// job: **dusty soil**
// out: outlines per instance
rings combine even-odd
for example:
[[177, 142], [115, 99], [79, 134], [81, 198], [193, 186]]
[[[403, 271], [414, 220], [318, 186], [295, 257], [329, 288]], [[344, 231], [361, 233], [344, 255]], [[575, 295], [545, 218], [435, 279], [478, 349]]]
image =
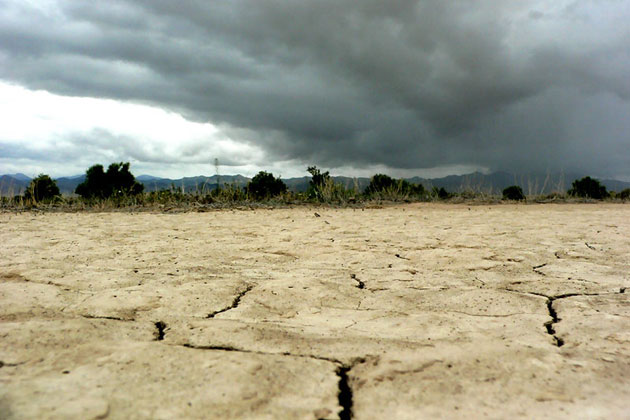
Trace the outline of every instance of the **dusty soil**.
[[351, 418], [630, 418], [630, 205], [581, 205], [413, 205], [376, 209], [287, 209], [175, 214], [104, 213], [100, 214], [0, 214], [0, 418]]

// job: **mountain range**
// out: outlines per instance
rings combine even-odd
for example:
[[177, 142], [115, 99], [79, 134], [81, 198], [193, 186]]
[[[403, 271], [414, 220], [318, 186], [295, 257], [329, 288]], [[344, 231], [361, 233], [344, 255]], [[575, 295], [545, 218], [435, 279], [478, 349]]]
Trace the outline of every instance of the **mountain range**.
[[[476, 173], [461, 175], [451, 175], [446, 177], [429, 179], [417, 177], [407, 178], [408, 182], [424, 185], [428, 190], [434, 187], [443, 188], [450, 192], [472, 191], [493, 194], [500, 194], [503, 189], [512, 185], [519, 185], [527, 195], [546, 194], [553, 192], [565, 192], [571, 185], [572, 181], [587, 176], [583, 174], [566, 174], [562, 173], [536, 174], [512, 174], [505, 172], [495, 172], [490, 174]], [[204, 191], [215, 189], [219, 185], [235, 185], [241, 187], [246, 186], [250, 179], [241, 175], [220, 175], [187, 177], [176, 179], [162, 178], [149, 175], [141, 175], [135, 178], [145, 186], [145, 191], [157, 191], [167, 189], [174, 189], [187, 192]], [[0, 195], [7, 196], [22, 194], [32, 179], [22, 173], [0, 175]], [[68, 195], [73, 194], [77, 186], [85, 179], [85, 175], [70, 176], [55, 179], [62, 194]], [[369, 183], [371, 179], [363, 177], [357, 178], [339, 176], [333, 176], [333, 180], [337, 183], [341, 183], [347, 188], [355, 187], [362, 191]], [[309, 176], [283, 179], [289, 190], [300, 192], [306, 191], [310, 180]], [[630, 187], [630, 182], [609, 179], [599, 180], [610, 191], [620, 191]]]

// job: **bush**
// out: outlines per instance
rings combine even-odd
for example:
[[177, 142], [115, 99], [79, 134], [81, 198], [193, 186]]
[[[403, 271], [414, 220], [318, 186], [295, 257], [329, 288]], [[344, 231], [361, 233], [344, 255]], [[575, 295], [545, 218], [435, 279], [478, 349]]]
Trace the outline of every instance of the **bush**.
[[371, 178], [370, 183], [365, 191], [366, 196], [376, 197], [393, 200], [406, 200], [411, 196], [422, 197], [427, 194], [422, 184], [412, 184], [403, 179], [396, 180], [385, 174], [376, 174]]
[[284, 182], [280, 179], [274, 177], [272, 173], [268, 173], [264, 171], [260, 171], [256, 176], [254, 176], [247, 186], [247, 191], [251, 198], [258, 200], [266, 199], [274, 197], [287, 191], [287, 188]]
[[504, 189], [503, 192], [503, 199], [508, 200], [516, 200], [520, 201], [525, 199], [525, 197], [522, 190], [520, 186], [513, 185], [515, 186], [510, 186]]
[[626, 188], [617, 194], [617, 198], [624, 200], [630, 199], [630, 188]]
[[588, 198], [599, 199], [603, 199], [609, 196], [605, 186], [601, 185], [599, 181], [588, 176], [578, 180], [574, 180], [572, 184], [572, 188], [568, 190], [568, 194], [572, 196], [584, 197]]
[[210, 194], [211, 202], [222, 203], [232, 203], [243, 202], [247, 200], [247, 195], [245, 190], [235, 182], [230, 184], [226, 184], [213, 190]]
[[40, 174], [36, 178], [32, 179], [24, 194], [25, 199], [37, 202], [52, 200], [54, 198], [60, 195], [60, 191], [55, 181], [51, 179], [48, 175]]
[[372, 195], [376, 193], [382, 192], [392, 188], [396, 183], [394, 179], [387, 175], [383, 174], [376, 174], [371, 178], [370, 182], [365, 191], [366, 195]]
[[442, 187], [438, 189], [437, 187], [433, 187], [432, 192], [432, 196], [436, 197], [443, 200], [447, 199], [451, 197], [451, 194], [446, 191], [444, 187]]
[[144, 186], [135, 180], [135, 177], [130, 173], [129, 169], [130, 163], [113, 163], [109, 165], [107, 172], [104, 172], [103, 166], [99, 164], [91, 167], [86, 171], [86, 177], [85, 181], [77, 186], [74, 192], [84, 198], [106, 198], [123, 196], [128, 195], [137, 195], [143, 191]]
[[310, 182], [307, 191], [307, 197], [310, 199], [316, 199], [322, 201], [323, 199], [323, 195], [322, 193], [325, 186], [331, 182], [330, 176], [328, 171], [323, 173], [315, 166], [307, 167], [307, 171], [311, 174], [312, 178]]

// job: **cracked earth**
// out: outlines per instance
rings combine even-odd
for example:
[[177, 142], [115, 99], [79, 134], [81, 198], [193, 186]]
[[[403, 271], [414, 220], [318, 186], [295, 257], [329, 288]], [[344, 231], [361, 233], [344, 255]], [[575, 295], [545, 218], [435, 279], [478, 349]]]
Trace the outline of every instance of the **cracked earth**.
[[609, 204], [484, 206], [415, 204], [374, 209], [286, 209], [174, 214], [86, 213], [0, 214], [0, 418], [120, 418], [298, 418], [302, 419], [533, 418], [630, 418], [630, 264], [630, 206]]

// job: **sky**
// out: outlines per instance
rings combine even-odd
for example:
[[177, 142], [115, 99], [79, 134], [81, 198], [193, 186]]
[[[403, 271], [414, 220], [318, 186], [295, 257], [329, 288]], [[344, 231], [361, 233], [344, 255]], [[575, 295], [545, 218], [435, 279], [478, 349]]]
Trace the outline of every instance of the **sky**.
[[95, 163], [130, 161], [132, 172], [174, 178], [215, 173], [253, 175], [263, 169], [284, 177], [307, 176], [306, 166], [314, 165], [340, 175], [368, 176], [380, 171], [395, 176], [435, 177], [477, 171], [539, 172], [562, 171], [630, 181], [630, 0], [472, 0], [232, 0], [228, 1], [116, 0], [93, 2], [81, 0], [0, 0], [0, 173], [79, 175]]

